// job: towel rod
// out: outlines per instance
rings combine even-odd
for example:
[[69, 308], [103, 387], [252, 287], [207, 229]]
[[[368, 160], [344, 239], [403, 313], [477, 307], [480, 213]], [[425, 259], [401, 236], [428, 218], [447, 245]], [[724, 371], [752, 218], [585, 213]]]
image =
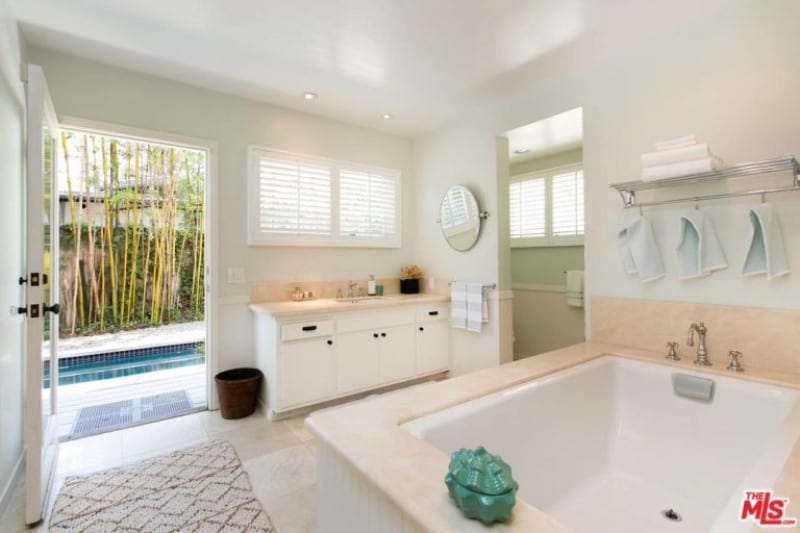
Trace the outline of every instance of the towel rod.
[[[497, 288], [497, 284], [496, 283], [492, 283], [490, 284], [483, 284], [483, 288], [486, 289], [493, 289], [493, 290]], [[450, 280], [449, 285], [451, 285], [455, 282]]]
[[[694, 203], [711, 200], [759, 195], [763, 198], [766, 194], [800, 191], [800, 165], [793, 155], [736, 165], [713, 171], [686, 176], [653, 181], [635, 181], [612, 184], [611, 187], [617, 190], [622, 198], [624, 207], [629, 208], [635, 207], [639, 208], [681, 203]], [[755, 189], [704, 195], [683, 197], [658, 201], [642, 202], [637, 202], [636, 195], [637, 191], [648, 190], [705, 183], [749, 176], [769, 174], [783, 171], [791, 171], [791, 184], [780, 187]]]

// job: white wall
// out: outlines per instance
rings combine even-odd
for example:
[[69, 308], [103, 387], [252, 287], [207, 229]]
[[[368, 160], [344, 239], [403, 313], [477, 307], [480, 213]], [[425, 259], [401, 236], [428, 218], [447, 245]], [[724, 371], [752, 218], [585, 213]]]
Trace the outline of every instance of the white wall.
[[[449, 182], [467, 182], [480, 190], [487, 210], [499, 212], [493, 193], [494, 134], [582, 105], [584, 112], [584, 165], [586, 180], [586, 264], [588, 293], [638, 298], [797, 308], [800, 304], [800, 211], [797, 207], [800, 196], [794, 193], [775, 198], [795, 273], [784, 279], [767, 283], [764, 279], [742, 280], [738, 274], [747, 223], [745, 206], [758, 200], [723, 203], [710, 207], [732, 268], [697, 282], [677, 281], [674, 254], [677, 231], [674, 210], [654, 211], [655, 227], [669, 273], [666, 279], [646, 286], [623, 274], [614, 238], [624, 215], [618, 195], [608, 184], [638, 178], [640, 153], [650, 150], [654, 140], [692, 133], [711, 143], [717, 153], [731, 163], [747, 161], [800, 152], [800, 100], [797, 89], [800, 85], [800, 34], [796, 28], [800, 3], [784, 0], [764, 2], [710, 0], [701, 3], [682, 1], [648, 3], [617, 2], [603, 3], [603, 23], [591, 19], [601, 13], [586, 13], [587, 33], [566, 46], [503, 77], [505, 93], [486, 100], [480, 111], [416, 142], [420, 192], [438, 197]], [[487, 231], [484, 246], [455, 257], [432, 229], [420, 252], [438, 259], [460, 277], [496, 277], [499, 263], [490, 248], [497, 245], [496, 237]], [[424, 217], [431, 219], [433, 198], [425, 198]]]
[[23, 320], [18, 316], [13, 318], [7, 311], [10, 306], [23, 304], [23, 295], [16, 281], [23, 271], [23, 212], [22, 208], [23, 194], [24, 145], [23, 138], [25, 121], [23, 85], [20, 81], [20, 48], [15, 24], [11, 21], [5, 3], [0, 0], [0, 176], [3, 193], [0, 197], [0, 248], [4, 251], [0, 256], [0, 347], [0, 513], [6, 504], [7, 489], [23, 452]]
[[[222, 307], [220, 318], [221, 368], [253, 364], [252, 319], [246, 307], [249, 292], [248, 285], [229, 285], [223, 282], [227, 267], [243, 266], [249, 282], [272, 280], [366, 279], [371, 272], [379, 277], [396, 277], [401, 265], [409, 260], [415, 213], [412, 188], [405, 185], [413, 179], [411, 168], [411, 142], [406, 139], [235, 97], [66, 55], [50, 50], [30, 48], [30, 61], [43, 66], [58, 114], [218, 141], [219, 197], [219, 270], [214, 280], [219, 284]], [[399, 169], [403, 176], [403, 221], [404, 247], [400, 249], [250, 247], [246, 245], [246, 147], [252, 144]]]

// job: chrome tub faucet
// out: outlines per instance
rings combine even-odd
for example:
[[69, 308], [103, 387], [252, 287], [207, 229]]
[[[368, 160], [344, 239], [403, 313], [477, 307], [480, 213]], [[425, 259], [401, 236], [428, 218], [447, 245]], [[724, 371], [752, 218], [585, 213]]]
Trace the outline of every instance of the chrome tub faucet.
[[697, 332], [698, 336], [698, 342], [697, 355], [694, 364], [698, 366], [711, 366], [711, 363], [708, 358], [708, 354], [706, 346], [706, 339], [707, 329], [702, 321], [698, 323], [692, 323], [689, 328], [687, 343], [688, 346], [694, 346], [694, 333]]

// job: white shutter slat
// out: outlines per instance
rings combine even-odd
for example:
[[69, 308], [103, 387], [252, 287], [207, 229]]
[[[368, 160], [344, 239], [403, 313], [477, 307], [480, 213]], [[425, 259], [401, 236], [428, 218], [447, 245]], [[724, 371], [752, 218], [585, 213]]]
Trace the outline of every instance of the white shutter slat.
[[259, 195], [258, 206], [258, 228], [260, 232], [293, 235], [330, 235], [332, 226], [331, 217], [331, 166], [306, 162], [300, 159], [258, 150], [255, 154]]
[[572, 171], [553, 175], [552, 180], [552, 223], [554, 236], [575, 236], [584, 234], [583, 207], [583, 171]]
[[358, 170], [342, 168], [339, 174], [340, 206], [340, 234], [346, 237], [391, 238], [396, 235], [396, 221], [397, 183], [396, 178]]
[[546, 227], [545, 184], [545, 178], [540, 177], [512, 182], [509, 186], [510, 236], [513, 239], [545, 237]]

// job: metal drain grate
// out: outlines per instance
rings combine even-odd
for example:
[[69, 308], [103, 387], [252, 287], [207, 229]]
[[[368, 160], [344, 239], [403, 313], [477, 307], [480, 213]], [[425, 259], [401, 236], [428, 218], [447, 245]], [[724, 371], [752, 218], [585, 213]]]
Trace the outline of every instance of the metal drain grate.
[[159, 420], [195, 410], [184, 390], [163, 393], [135, 399], [116, 402], [83, 408], [78, 412], [71, 432], [66, 438], [67, 440], [115, 430], [130, 426]]
[[133, 400], [128, 400], [89, 407], [81, 409], [75, 421], [71, 435], [80, 435], [101, 432], [108, 427], [117, 427], [130, 424], [133, 420]]

